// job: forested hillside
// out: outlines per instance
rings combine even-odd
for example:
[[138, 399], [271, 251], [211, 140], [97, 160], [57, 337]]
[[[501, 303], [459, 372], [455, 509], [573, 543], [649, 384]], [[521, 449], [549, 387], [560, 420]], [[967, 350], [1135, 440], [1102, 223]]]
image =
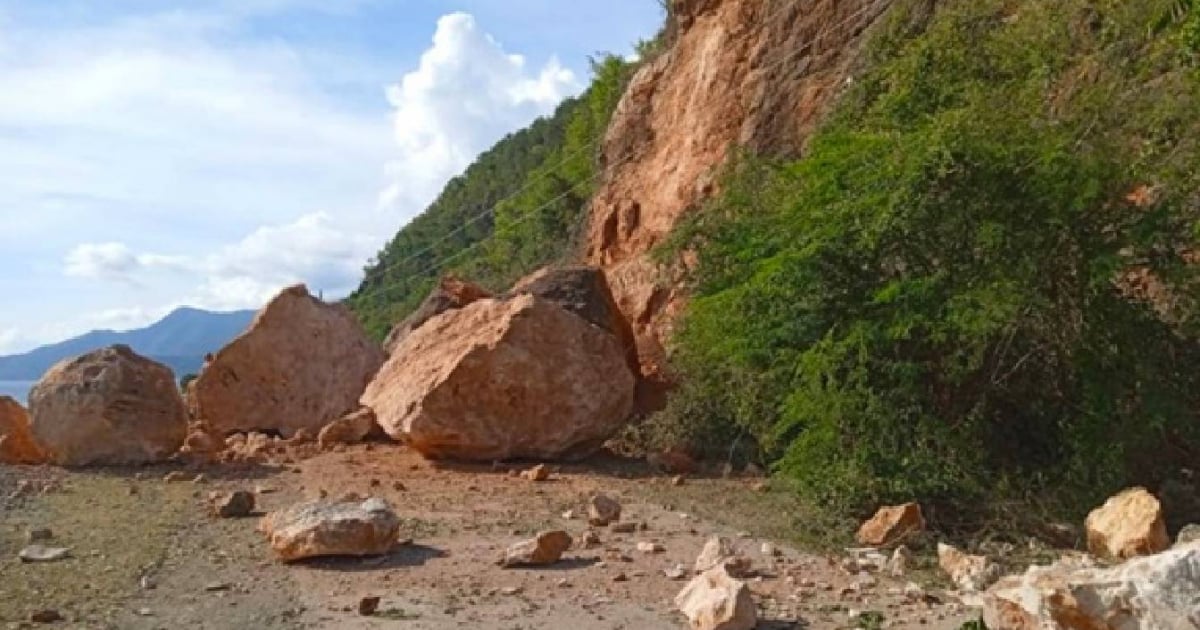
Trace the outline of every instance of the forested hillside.
[[1003, 513], [1013, 499], [1081, 510], [1128, 484], [1145, 484], [1164, 493], [1200, 461], [1200, 349], [1195, 258], [1200, 192], [1200, 30], [1196, 4], [1174, 0], [1135, 2], [1075, 0], [960, 0], [937, 3], [897, 1], [871, 46], [865, 70], [799, 162], [749, 155], [728, 170], [723, 196], [678, 232], [673, 247], [699, 253], [691, 306], [676, 340], [675, 359], [683, 384], [652, 428], [662, 444], [686, 443], [721, 456], [739, 438], [823, 505], [860, 512], [879, 504], [917, 498], [959, 521], [983, 518], [981, 504]]
[[502, 289], [521, 276], [568, 253], [574, 245], [581, 225], [581, 214], [591, 194], [595, 176], [596, 147], [635, 64], [610, 55], [593, 62], [594, 80], [580, 97], [563, 102], [552, 117], [540, 119], [527, 128], [506, 137], [485, 153], [462, 175], [451, 181], [430, 208], [399, 232], [366, 270], [362, 286], [347, 300], [372, 335], [379, 338], [420, 303], [440, 275], [454, 272], [493, 289]]

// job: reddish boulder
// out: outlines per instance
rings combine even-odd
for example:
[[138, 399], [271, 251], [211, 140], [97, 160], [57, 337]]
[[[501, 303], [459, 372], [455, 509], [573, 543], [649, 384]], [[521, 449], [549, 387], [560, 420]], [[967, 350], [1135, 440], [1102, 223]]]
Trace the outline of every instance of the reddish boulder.
[[46, 462], [46, 455], [35, 441], [31, 433], [29, 416], [25, 409], [11, 397], [0, 397], [0, 464], [37, 464]]
[[868, 546], [879, 547], [891, 545], [902, 540], [910, 535], [924, 531], [925, 523], [920, 506], [916, 503], [908, 503], [903, 505], [880, 508], [874, 517], [862, 524], [857, 534], [858, 543]]
[[194, 415], [219, 435], [253, 431], [276, 432], [287, 438], [303, 428], [315, 434], [327, 423], [357, 409], [358, 398], [383, 361], [383, 351], [369, 339], [350, 311], [340, 304], [328, 304], [311, 296], [303, 285], [287, 288], [259, 312], [249, 329], [212, 357], [190, 388], [190, 406]]
[[59, 363], [48, 371], [33, 389], [30, 396], [31, 433], [53, 463], [70, 466], [136, 464], [162, 461], [178, 451], [186, 436], [187, 420], [185, 408], [172, 372], [165, 366], [136, 354], [127, 346], [117, 345]]
[[519, 295], [506, 300], [485, 299], [435, 317], [404, 339], [367, 389], [361, 403], [373, 409], [383, 430], [429, 457], [485, 461], [516, 458], [543, 459], [575, 458], [588, 455], [623, 426], [632, 411], [635, 379], [626, 362], [623, 348], [615, 336], [546, 300], [529, 295]]
[[476, 285], [450, 276], [443, 278], [417, 309], [401, 322], [392, 328], [384, 342], [384, 350], [389, 356], [399, 344], [410, 334], [435, 316], [447, 311], [462, 308], [478, 300], [491, 297], [489, 292]]

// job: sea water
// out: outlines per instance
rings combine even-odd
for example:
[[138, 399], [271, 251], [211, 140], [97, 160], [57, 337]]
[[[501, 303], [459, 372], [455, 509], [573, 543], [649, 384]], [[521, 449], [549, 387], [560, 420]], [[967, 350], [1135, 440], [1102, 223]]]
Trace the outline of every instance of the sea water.
[[10, 381], [0, 380], [0, 396], [10, 396], [14, 398], [23, 405], [27, 403], [27, 398], [29, 391], [35, 383], [34, 381]]

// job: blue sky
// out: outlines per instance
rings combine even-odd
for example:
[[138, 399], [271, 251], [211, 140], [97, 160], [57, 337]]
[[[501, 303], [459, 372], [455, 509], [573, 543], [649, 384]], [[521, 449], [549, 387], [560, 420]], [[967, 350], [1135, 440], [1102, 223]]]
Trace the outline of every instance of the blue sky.
[[14, 352], [95, 328], [127, 328], [143, 325], [184, 304], [216, 309], [254, 308], [283, 285], [301, 281], [337, 297], [353, 288], [367, 259], [481, 151], [587, 85], [589, 56], [599, 52], [630, 53], [634, 41], [654, 33], [662, 17], [657, 0], [566, 2], [559, 0], [192, 0], [0, 0], [0, 296], [0, 353]]

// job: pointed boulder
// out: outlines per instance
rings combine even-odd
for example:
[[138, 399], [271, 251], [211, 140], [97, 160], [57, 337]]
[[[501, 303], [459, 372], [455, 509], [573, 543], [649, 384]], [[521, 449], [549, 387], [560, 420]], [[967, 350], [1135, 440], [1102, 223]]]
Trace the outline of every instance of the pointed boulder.
[[219, 435], [251, 431], [276, 432], [288, 439], [302, 428], [315, 435], [328, 423], [358, 409], [358, 398], [383, 361], [383, 350], [369, 339], [351, 312], [343, 305], [326, 303], [310, 295], [303, 285], [286, 288], [258, 313], [249, 329], [216, 354], [189, 388], [189, 402], [193, 414]]

